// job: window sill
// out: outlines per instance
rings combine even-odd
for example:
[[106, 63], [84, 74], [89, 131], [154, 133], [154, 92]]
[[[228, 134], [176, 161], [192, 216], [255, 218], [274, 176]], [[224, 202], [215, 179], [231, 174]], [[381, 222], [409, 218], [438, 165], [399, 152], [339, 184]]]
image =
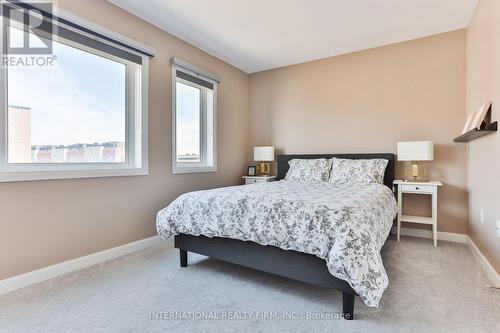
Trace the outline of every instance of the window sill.
[[149, 175], [149, 169], [145, 167], [143, 168], [111, 169], [95, 170], [66, 170], [34, 171], [0, 171], [0, 183], [5, 182], [33, 181], [42, 180], [72, 179], [89, 178], [111, 177], [126, 176], [144, 176]]
[[217, 167], [174, 167], [172, 173], [173, 174], [180, 174], [197, 173], [216, 172], [217, 172]]

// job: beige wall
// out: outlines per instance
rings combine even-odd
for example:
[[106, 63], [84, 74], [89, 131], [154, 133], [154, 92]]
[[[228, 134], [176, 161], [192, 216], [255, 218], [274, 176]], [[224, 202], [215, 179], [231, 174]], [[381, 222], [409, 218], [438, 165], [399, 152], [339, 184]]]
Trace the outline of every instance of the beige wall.
[[[273, 145], [285, 153], [396, 152], [397, 141], [430, 140], [435, 141], [435, 161], [430, 164], [432, 178], [442, 180], [445, 185], [439, 192], [439, 231], [467, 233], [466, 153], [464, 145], [451, 142], [462, 129], [465, 110], [465, 31], [461, 30], [435, 36], [355, 53], [253, 74], [250, 77], [250, 145]], [[429, 207], [428, 198], [415, 196], [416, 204], [406, 207], [411, 214]], [[397, 172], [401, 177], [402, 167], [398, 164]]]
[[[500, 241], [495, 232], [495, 221], [500, 219], [500, 135], [496, 133], [474, 141], [468, 144], [468, 180], [470, 213], [469, 218], [469, 235], [500, 274]], [[467, 114], [474, 112], [487, 100], [493, 101], [492, 120], [499, 120], [500, 90], [500, 2], [496, 0], [481, 0], [474, 15], [467, 32]], [[485, 224], [480, 223], [479, 215], [480, 208], [485, 208]]]
[[[0, 183], [0, 279], [8, 277], [147, 237], [155, 235], [155, 213], [178, 195], [187, 191], [239, 183], [241, 174], [245, 171], [246, 161], [248, 122], [248, 75], [135, 17], [103, 0], [58, 0], [61, 7], [78, 15], [155, 48], [158, 54], [150, 63], [149, 123], [150, 175], [146, 177], [125, 177], [10, 183]], [[219, 134], [218, 140], [219, 172], [206, 174], [171, 175], [171, 70], [168, 61], [173, 55], [223, 77], [218, 96]]]

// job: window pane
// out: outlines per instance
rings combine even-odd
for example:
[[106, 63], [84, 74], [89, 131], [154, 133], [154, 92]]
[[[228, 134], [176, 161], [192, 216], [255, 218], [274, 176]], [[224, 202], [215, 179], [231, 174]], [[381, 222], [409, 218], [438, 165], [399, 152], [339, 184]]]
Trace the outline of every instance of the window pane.
[[[58, 42], [53, 42], [53, 51], [56, 58], [52, 66], [8, 66], [8, 163], [60, 163], [125, 162], [126, 94], [126, 65]], [[12, 34], [10, 38], [22, 38], [22, 34]]]
[[177, 82], [176, 87], [176, 142], [177, 162], [190, 163], [198, 163], [201, 161], [200, 156], [200, 116], [201, 94], [201, 89], [185, 84], [181, 82]]

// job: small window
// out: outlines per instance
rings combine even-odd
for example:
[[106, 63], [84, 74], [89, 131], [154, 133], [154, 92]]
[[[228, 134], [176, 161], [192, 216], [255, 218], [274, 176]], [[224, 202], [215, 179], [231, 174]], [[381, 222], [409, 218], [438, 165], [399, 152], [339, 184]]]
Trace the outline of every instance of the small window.
[[[12, 15], [16, 11], [31, 15], [33, 8], [16, 7], [13, 3], [12, 8], [4, 8], [2, 20], [4, 35], [2, 41], [2, 60], [0, 94], [0, 181], [8, 181], [136, 175], [148, 175], [147, 150], [147, 125], [147, 73], [149, 56], [134, 49], [128, 48], [122, 43], [98, 32], [99, 38], [91, 37], [88, 29], [84, 31], [79, 30], [78, 22], [61, 19], [64, 25], [46, 13], [42, 12], [43, 24], [34, 28], [24, 21], [23, 15]], [[50, 53], [25, 55], [32, 45], [39, 47], [50, 44]]]
[[173, 143], [172, 147], [173, 155], [173, 173], [217, 172], [216, 149], [216, 103], [217, 81], [212, 79], [193, 70], [193, 65], [188, 70], [186, 64], [182, 67], [173, 63], [173, 110], [172, 114], [173, 124]]

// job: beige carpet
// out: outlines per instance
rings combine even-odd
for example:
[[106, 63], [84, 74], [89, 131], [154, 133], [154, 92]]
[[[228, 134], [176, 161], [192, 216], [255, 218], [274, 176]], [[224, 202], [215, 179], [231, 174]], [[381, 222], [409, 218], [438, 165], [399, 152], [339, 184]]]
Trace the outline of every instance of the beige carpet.
[[[391, 238], [382, 252], [391, 284], [383, 296], [380, 309], [369, 308], [356, 298], [354, 321], [317, 318], [322, 316], [332, 316], [341, 309], [341, 293], [316, 287], [195, 255], [190, 255], [190, 267], [181, 269], [178, 263], [178, 252], [167, 244], [147, 249], [141, 252], [20, 290], [0, 297], [0, 332], [257, 332], [500, 332], [500, 293], [486, 288], [486, 278], [466, 245], [442, 242], [437, 249], [427, 240], [406, 237], [398, 244]], [[171, 312], [178, 311], [176, 315], [193, 316], [189, 319], [150, 319], [151, 312]], [[240, 317], [231, 319], [219, 319], [223, 316]], [[200, 316], [209, 317], [205, 319], [192, 318]]]

